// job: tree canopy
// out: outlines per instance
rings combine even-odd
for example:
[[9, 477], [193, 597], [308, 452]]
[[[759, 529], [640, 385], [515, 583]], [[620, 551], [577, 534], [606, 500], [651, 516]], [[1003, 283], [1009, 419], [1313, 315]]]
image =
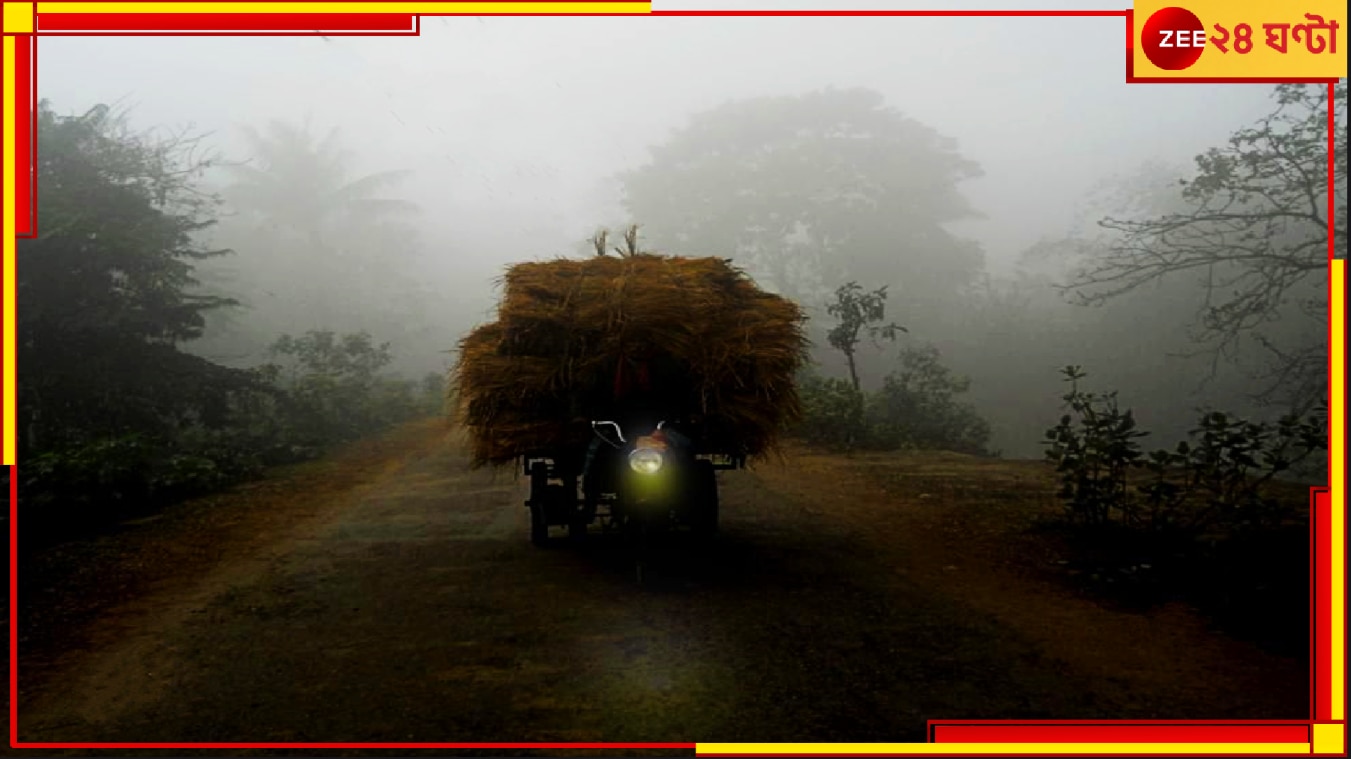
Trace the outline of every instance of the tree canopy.
[[384, 374], [392, 353], [362, 332], [343, 334], [321, 331], [273, 340], [274, 356], [290, 366], [225, 367], [185, 351], [203, 336], [209, 316], [232, 304], [229, 298], [201, 293], [197, 268], [230, 252], [202, 242], [220, 210], [219, 200], [200, 189], [204, 174], [215, 162], [198, 137], [185, 133], [133, 132], [123, 117], [100, 105], [80, 116], [60, 116], [44, 101], [38, 110], [38, 236], [19, 241], [17, 266], [19, 455], [26, 463], [19, 486], [27, 524], [55, 537], [82, 523], [100, 523], [257, 476], [265, 466], [313, 457], [328, 445], [364, 435], [441, 405], [438, 382], [413, 383]]
[[273, 120], [262, 130], [246, 126], [242, 131], [252, 153], [248, 162], [230, 167], [237, 180], [226, 192], [231, 205], [262, 220], [273, 230], [297, 232], [322, 246], [325, 234], [354, 217], [367, 221], [416, 212], [416, 205], [403, 200], [385, 197], [381, 194], [410, 176], [409, 171], [383, 171], [355, 177], [351, 176], [352, 153], [341, 145], [340, 132], [334, 129], [321, 138], [314, 134], [308, 123], [297, 125]]
[[[1337, 255], [1345, 257], [1348, 212], [1344, 193], [1328, 208], [1328, 99], [1326, 87], [1288, 84], [1276, 86], [1274, 111], [1255, 124], [1236, 131], [1225, 146], [1213, 148], [1197, 157], [1194, 176], [1182, 180], [1181, 206], [1167, 212], [1131, 217], [1107, 217], [1099, 223], [1111, 236], [1102, 253], [1086, 257], [1068, 287], [1088, 303], [1102, 303], [1153, 282], [1189, 275], [1198, 277], [1203, 286], [1193, 321], [1197, 341], [1220, 353], [1231, 352], [1248, 340], [1263, 346], [1273, 359], [1269, 394], [1306, 409], [1326, 394], [1326, 334], [1329, 210]], [[1339, 175], [1346, 175], [1346, 86], [1336, 86], [1333, 118], [1338, 125], [1334, 157]]]
[[207, 269], [213, 288], [238, 298], [246, 309], [214, 316], [206, 340], [196, 347], [217, 360], [239, 363], [260, 360], [278, 331], [335, 329], [339, 331], [368, 330], [383, 337], [406, 338], [424, 322], [425, 286], [411, 271], [420, 244], [417, 231], [407, 220], [419, 207], [390, 195], [411, 173], [400, 170], [356, 174], [353, 153], [342, 144], [340, 131], [316, 132], [309, 123], [272, 121], [263, 127], [242, 130], [250, 151], [246, 162], [228, 166], [232, 181], [223, 191], [227, 211], [216, 237], [242, 253], [235, 260]]
[[958, 188], [960, 182], [980, 175], [979, 167], [956, 152], [955, 144], [932, 129], [886, 106], [881, 95], [868, 89], [829, 89], [797, 96], [763, 97], [730, 102], [699, 114], [663, 144], [652, 149], [651, 162], [622, 176], [626, 207], [657, 248], [672, 252], [734, 256], [785, 293], [805, 300], [825, 297], [840, 280], [890, 284], [921, 296], [940, 298], [967, 283], [983, 264], [978, 247], [951, 234], [943, 224], [976, 216]]
[[183, 133], [164, 136], [133, 133], [119, 115], [102, 105], [80, 116], [60, 116], [44, 101], [38, 108], [38, 191], [39, 225], [36, 239], [19, 240], [17, 266], [18, 362], [24, 369], [19, 389], [21, 449], [28, 450], [37, 442], [129, 428], [148, 428], [185, 413], [209, 413], [220, 387], [239, 381], [239, 375], [178, 351], [177, 344], [201, 335], [207, 311], [230, 304], [227, 298], [192, 294], [194, 263], [228, 252], [199, 246], [193, 235], [211, 225], [215, 200], [194, 190], [194, 181], [211, 161], [200, 153], [199, 139]]

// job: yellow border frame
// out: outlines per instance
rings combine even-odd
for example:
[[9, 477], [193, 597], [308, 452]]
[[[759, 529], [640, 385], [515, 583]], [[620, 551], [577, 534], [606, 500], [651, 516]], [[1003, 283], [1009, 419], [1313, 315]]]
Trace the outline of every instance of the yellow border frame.
[[[14, 232], [16, 221], [15, 195], [16, 189], [14, 167], [16, 156], [15, 131], [16, 102], [10, 95], [17, 88], [14, 75], [16, 56], [16, 37], [5, 34], [1, 54], [0, 68], [4, 73], [2, 106], [3, 119], [0, 124], [3, 131], [2, 178], [0, 185], [3, 189], [3, 211], [0, 217], [0, 233], [3, 237], [3, 296], [3, 362], [3, 376], [0, 381], [3, 385], [3, 408], [0, 412], [0, 417], [3, 421], [3, 465], [14, 466], [16, 454], [16, 387], [15, 356], [16, 352], [15, 265], [17, 242]], [[5, 31], [9, 32], [10, 10], [6, 2], [4, 10]]]
[[650, 2], [513, 2], [509, 0], [497, 2], [413, 2], [402, 0], [387, 2], [162, 2], [80, 2], [56, 0], [51, 2], [36, 2], [37, 12], [45, 14], [50, 13], [359, 13], [460, 14], [475, 15], [501, 13], [526, 15], [543, 13], [568, 14], [604, 14], [619, 13], [646, 14], [650, 12]]
[[828, 743], [780, 744], [699, 743], [696, 751], [699, 756], [729, 756], [751, 754], [771, 756], [814, 756], [835, 754], [862, 755], [907, 755], [934, 756], [984, 754], [1011, 754], [1041, 756], [1078, 756], [1100, 754], [1183, 756], [1189, 754], [1252, 755], [1308, 755], [1312, 744], [1278, 743], [1023, 743], [1008, 744], [986, 743], [889, 743], [833, 744]]
[[[1332, 262], [1329, 317], [1332, 325], [1330, 352], [1330, 483], [1332, 500], [1333, 648], [1331, 723], [1313, 725], [1311, 744], [1071, 744], [1067, 743], [979, 744], [893, 743], [873, 744], [819, 744], [699, 743], [696, 750], [699, 755], [768, 754], [778, 755], [869, 754], [951, 755], [967, 754], [1054, 755], [1108, 754], [1151, 755], [1224, 754], [1342, 754], [1345, 750], [1345, 413], [1345, 377], [1346, 261]], [[287, 2], [55, 2], [3, 2], [3, 49], [4, 93], [14, 92], [15, 34], [34, 33], [34, 11], [45, 13], [101, 12], [218, 13], [372, 12], [425, 14], [558, 13], [649, 13], [649, 2], [569, 2], [565, 3], [475, 2], [464, 3], [410, 2], [301, 3]], [[8, 94], [3, 99], [3, 212], [0, 229], [3, 234], [3, 378], [3, 464], [13, 466], [15, 456], [15, 253], [14, 162], [17, 154], [14, 137], [16, 105]]]

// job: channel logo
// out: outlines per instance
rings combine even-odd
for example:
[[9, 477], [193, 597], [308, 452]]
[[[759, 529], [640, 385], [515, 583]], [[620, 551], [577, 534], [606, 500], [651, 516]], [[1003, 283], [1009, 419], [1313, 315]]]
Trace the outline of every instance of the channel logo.
[[1133, 81], [1162, 81], [1181, 78], [1211, 81], [1332, 80], [1346, 77], [1345, 4], [1316, 1], [1303, 3], [1247, 2], [1224, 2], [1220, 0], [1201, 0], [1182, 6], [1143, 2], [1136, 4], [1132, 22], [1134, 37], [1128, 50], [1128, 77]]

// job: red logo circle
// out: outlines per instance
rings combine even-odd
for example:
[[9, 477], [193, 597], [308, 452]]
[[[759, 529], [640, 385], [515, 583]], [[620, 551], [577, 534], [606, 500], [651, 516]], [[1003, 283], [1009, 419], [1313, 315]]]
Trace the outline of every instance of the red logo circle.
[[1142, 32], [1142, 49], [1149, 60], [1159, 68], [1167, 70], [1181, 70], [1193, 65], [1201, 56], [1206, 42], [1204, 28], [1198, 17], [1188, 10], [1177, 7], [1167, 7], [1154, 12], [1144, 24]]

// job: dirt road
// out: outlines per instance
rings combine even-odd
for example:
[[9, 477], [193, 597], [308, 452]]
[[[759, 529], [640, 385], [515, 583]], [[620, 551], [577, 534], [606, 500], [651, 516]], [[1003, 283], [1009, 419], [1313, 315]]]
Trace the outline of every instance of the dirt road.
[[[660, 554], [645, 588], [636, 586], [628, 557], [603, 539], [579, 549], [539, 550], [528, 543], [522, 484], [509, 475], [470, 471], [450, 432], [426, 423], [370, 454], [347, 485], [318, 492], [312, 482], [272, 483], [272, 499], [286, 506], [231, 509], [226, 496], [189, 532], [172, 521], [138, 528], [134, 592], [94, 607], [59, 658], [31, 626], [20, 658], [20, 737], [29, 741], [923, 741], [926, 718], [1302, 718], [1307, 710], [1306, 668], [1209, 631], [1185, 608], [1143, 614], [1106, 610], [1001, 557], [979, 519], [958, 520], [961, 494], [930, 481], [900, 490], [868, 472], [878, 461], [847, 462], [801, 453], [786, 462], [723, 475], [723, 534], [707, 556], [674, 546]], [[43, 599], [21, 600], [20, 612], [42, 613]], [[202, 550], [173, 555], [193, 541]]]

